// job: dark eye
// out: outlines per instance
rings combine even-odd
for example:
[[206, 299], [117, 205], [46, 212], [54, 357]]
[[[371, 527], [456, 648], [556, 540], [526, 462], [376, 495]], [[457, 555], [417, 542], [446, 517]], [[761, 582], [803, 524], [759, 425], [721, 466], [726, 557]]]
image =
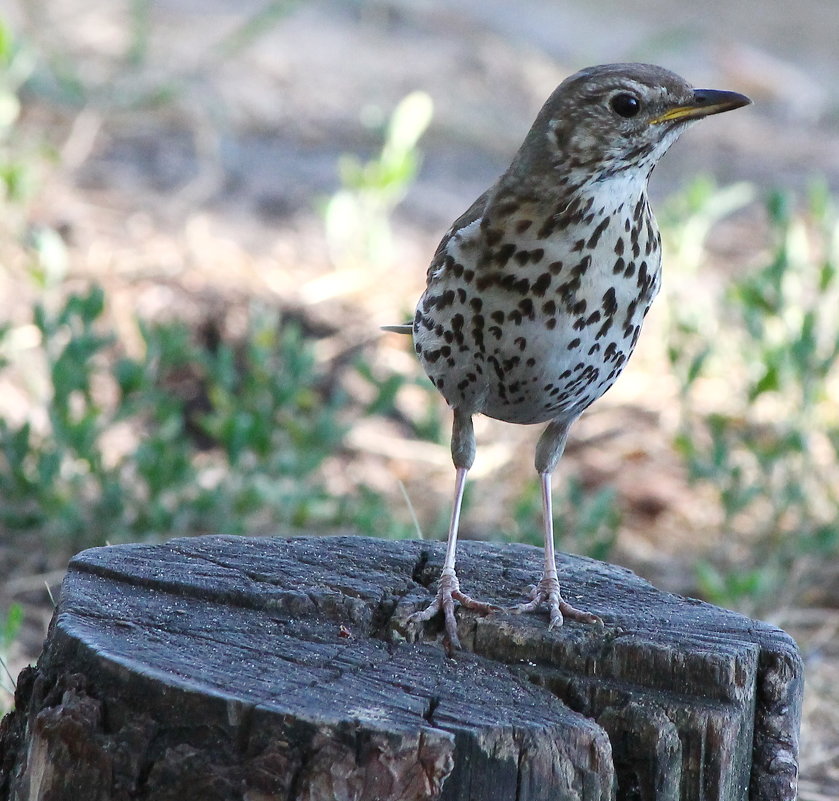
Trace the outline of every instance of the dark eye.
[[640, 103], [637, 97], [628, 93], [621, 93], [614, 96], [610, 102], [610, 106], [613, 111], [620, 116], [626, 118], [634, 117], [640, 111]]

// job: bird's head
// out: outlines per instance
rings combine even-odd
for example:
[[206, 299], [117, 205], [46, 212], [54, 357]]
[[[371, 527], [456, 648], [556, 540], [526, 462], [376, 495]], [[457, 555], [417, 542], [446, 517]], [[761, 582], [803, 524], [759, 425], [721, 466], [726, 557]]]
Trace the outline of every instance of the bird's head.
[[[729, 91], [695, 89], [678, 75], [659, 67], [645, 64], [610, 64], [585, 69], [569, 77], [559, 85], [541, 110], [519, 153], [522, 168], [528, 171], [549, 166], [567, 173], [576, 173], [590, 180], [602, 180], [628, 170], [635, 170], [645, 179], [656, 163], [683, 131], [691, 124], [707, 116], [738, 108], [751, 102], [745, 95]], [[540, 162], [527, 164], [534, 157]]]

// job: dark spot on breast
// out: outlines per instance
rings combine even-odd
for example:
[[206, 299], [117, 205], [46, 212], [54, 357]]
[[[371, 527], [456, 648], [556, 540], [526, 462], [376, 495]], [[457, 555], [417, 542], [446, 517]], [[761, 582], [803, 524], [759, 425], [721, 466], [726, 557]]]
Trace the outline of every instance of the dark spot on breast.
[[641, 226], [646, 204], [645, 201], [646, 199], [644, 195], [640, 196], [633, 210], [633, 219], [639, 226]]
[[552, 275], [558, 275], [561, 271], [563, 267], [563, 261], [554, 261], [549, 265], [548, 269]]
[[485, 230], [484, 234], [487, 245], [492, 247], [499, 243], [503, 237], [503, 233], [502, 229], [493, 228]]
[[614, 249], [615, 254], [619, 256], [623, 255], [624, 249], [624, 241], [622, 237], [619, 237], [616, 242]]
[[547, 315], [555, 315], [557, 307], [555, 302], [553, 300], [549, 300], [543, 304], [542, 308], [542, 312]]
[[587, 247], [591, 249], [596, 247], [603, 233], [609, 225], [610, 218], [606, 215], [599, 223], [594, 230], [587, 243]]
[[632, 277], [635, 272], [636, 266], [634, 261], [630, 261], [627, 265], [624, 271], [624, 277]]
[[530, 260], [533, 264], [540, 262], [544, 255], [544, 248], [536, 248], [530, 251]]
[[493, 356], [489, 356], [488, 360], [492, 367], [496, 375], [499, 379], [503, 380], [505, 376], [497, 358]]
[[519, 302], [518, 307], [521, 310], [522, 314], [530, 319], [534, 319], [534, 308], [533, 301], [529, 298], [525, 298]]
[[615, 262], [613, 269], [613, 274], [619, 274], [623, 272], [625, 268], [625, 261], [623, 257], [619, 257]]
[[552, 279], [550, 273], [542, 273], [533, 284], [531, 288], [531, 292], [538, 297], [543, 297], [550, 285]]
[[516, 292], [521, 295], [525, 295], [529, 291], [530, 283], [527, 278], [516, 279], [515, 275], [509, 274], [502, 277], [501, 282], [501, 286], [509, 291]]
[[584, 275], [587, 271], [591, 263], [591, 256], [587, 255], [576, 265], [572, 268], [571, 272], [572, 276], [577, 277]]
[[567, 347], [567, 350], [572, 350], [580, 346], [581, 340], [578, 338], [574, 338], [574, 339], [570, 341]]
[[494, 283], [498, 274], [494, 272], [483, 272], [478, 278], [476, 282], [476, 289], [479, 291], [484, 291]]
[[504, 322], [505, 316], [505, 312], [498, 310], [492, 312], [490, 316], [492, 320], [500, 324]]
[[493, 256], [493, 260], [501, 267], [505, 266], [516, 251], [516, 245], [513, 243], [508, 243], [499, 248]]
[[638, 276], [636, 284], [639, 288], [645, 288], [648, 280], [648, 267], [646, 261], [642, 261], [639, 268]]
[[602, 309], [607, 316], [611, 316], [616, 312], [617, 308], [616, 294], [614, 287], [610, 287], [603, 295], [602, 300]]
[[530, 228], [532, 224], [532, 220], [527, 219], [523, 219], [517, 221], [515, 225], [515, 231], [520, 234], [524, 233], [526, 231]]
[[585, 299], [581, 299], [573, 305], [571, 311], [575, 314], [581, 314], [586, 311], [587, 303]]
[[477, 297], [473, 297], [470, 301], [470, 306], [474, 312], [480, 312], [482, 308], [483, 303], [482, 299]]
[[439, 298], [437, 305], [437, 309], [443, 309], [449, 306], [453, 305], [455, 298], [455, 291], [450, 289], [445, 291]]
[[530, 255], [528, 251], [518, 251], [514, 257], [515, 260], [520, 266], [524, 266], [529, 261]]
[[605, 336], [608, 332], [612, 326], [613, 317], [608, 317], [603, 323], [596, 334], [595, 339], [599, 339]]

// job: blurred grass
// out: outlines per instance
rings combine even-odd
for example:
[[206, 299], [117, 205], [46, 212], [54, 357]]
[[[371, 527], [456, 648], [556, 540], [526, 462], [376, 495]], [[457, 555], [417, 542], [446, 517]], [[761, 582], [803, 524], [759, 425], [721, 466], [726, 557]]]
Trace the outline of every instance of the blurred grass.
[[[702, 296], [689, 289], [667, 295], [670, 316], [668, 357], [681, 386], [681, 419], [675, 443], [693, 482], [710, 488], [721, 537], [719, 547], [698, 566], [699, 585], [706, 598], [756, 615], [801, 602], [814, 567], [839, 556], [839, 415], [837, 411], [839, 368], [839, 223], [835, 203], [822, 184], [815, 184], [808, 197], [798, 204], [790, 193], [772, 192], [765, 202], [769, 236], [759, 262], [751, 269], [706, 289]], [[732, 193], [704, 182], [693, 187], [692, 210], [672, 222], [668, 237], [690, 243], [690, 227], [705, 231], [702, 221], [716, 217], [720, 206], [729, 207]]]

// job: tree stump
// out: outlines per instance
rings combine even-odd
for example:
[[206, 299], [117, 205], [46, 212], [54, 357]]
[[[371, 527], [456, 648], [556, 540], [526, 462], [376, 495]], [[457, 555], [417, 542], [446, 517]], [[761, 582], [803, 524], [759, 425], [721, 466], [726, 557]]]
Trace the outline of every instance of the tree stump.
[[[443, 558], [443, 544], [346, 537], [275, 539], [205, 537], [152, 545], [127, 545], [87, 550], [72, 560], [38, 666], [24, 670], [17, 685], [16, 710], [4, 719], [0, 733], [0, 798], [21, 801], [190, 801], [493, 801], [590, 800], [771, 801], [795, 798], [802, 667], [794, 642], [780, 629], [698, 601], [660, 592], [627, 570], [585, 558], [561, 556], [560, 577], [568, 599], [602, 616], [605, 628], [572, 623], [549, 633], [544, 615], [457, 613], [463, 650], [450, 659], [440, 645], [440, 627], [429, 623], [416, 643], [409, 642], [406, 618], [429, 601]], [[464, 591], [504, 606], [519, 601], [524, 587], [540, 576], [541, 550], [528, 546], [462, 542], [458, 566]]]

